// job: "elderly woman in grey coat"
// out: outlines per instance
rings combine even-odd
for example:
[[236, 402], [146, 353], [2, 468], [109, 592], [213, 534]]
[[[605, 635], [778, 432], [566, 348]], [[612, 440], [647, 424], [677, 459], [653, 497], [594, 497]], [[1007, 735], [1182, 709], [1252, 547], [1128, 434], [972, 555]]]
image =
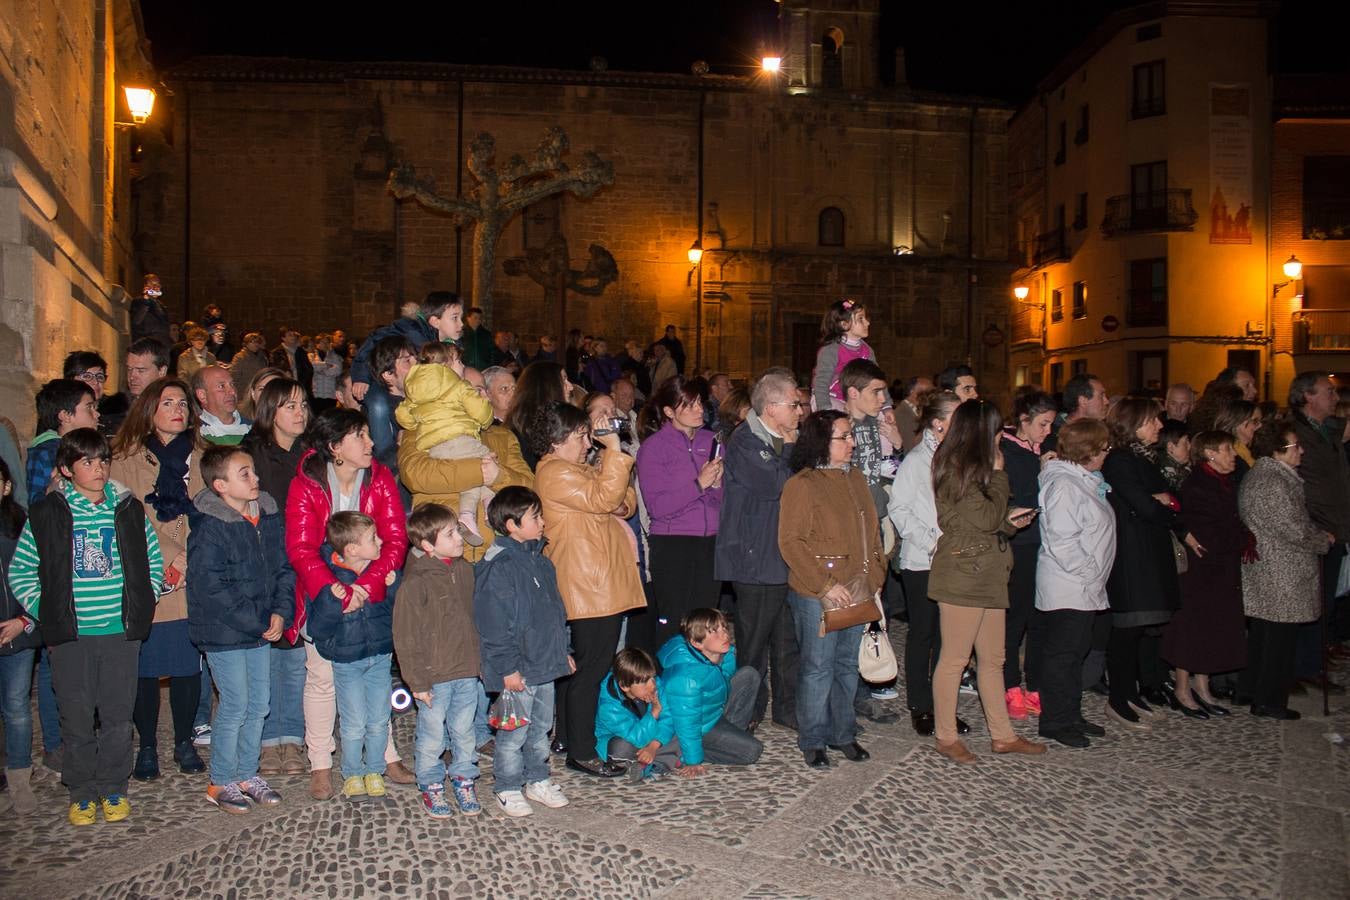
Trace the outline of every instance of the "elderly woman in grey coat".
[[1238, 694], [1252, 697], [1252, 715], [1286, 720], [1299, 719], [1299, 713], [1288, 708], [1288, 691], [1294, 675], [1295, 638], [1299, 624], [1316, 620], [1320, 614], [1319, 555], [1325, 553], [1335, 538], [1313, 522], [1306, 511], [1304, 484], [1296, 470], [1304, 454], [1292, 422], [1276, 420], [1262, 425], [1250, 445], [1257, 462], [1240, 486], [1239, 511], [1243, 522], [1255, 537], [1258, 560], [1242, 565], [1243, 610], [1250, 619], [1248, 631], [1248, 665], [1239, 683]]

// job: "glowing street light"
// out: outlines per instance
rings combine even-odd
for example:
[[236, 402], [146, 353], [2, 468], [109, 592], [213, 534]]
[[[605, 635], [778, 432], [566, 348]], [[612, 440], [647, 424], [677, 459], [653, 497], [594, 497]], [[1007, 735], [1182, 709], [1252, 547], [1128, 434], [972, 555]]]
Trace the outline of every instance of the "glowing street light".
[[761, 63], [762, 72], [774, 74], [780, 71], [782, 61], [780, 56], [767, 56], [762, 58]]
[[154, 106], [156, 95], [154, 89], [126, 86], [124, 90], [128, 106], [135, 124], [143, 124], [150, 116]]
[[1014, 287], [1013, 294], [1018, 301], [1025, 301], [1029, 295], [1029, 287], [1025, 285], [1018, 285]]
[[1287, 278], [1294, 280], [1298, 280], [1301, 276], [1303, 265], [1294, 254], [1283, 264], [1283, 271]]
[[703, 254], [700, 242], [696, 240], [691, 246], [687, 252], [687, 258], [691, 265], [698, 265]]

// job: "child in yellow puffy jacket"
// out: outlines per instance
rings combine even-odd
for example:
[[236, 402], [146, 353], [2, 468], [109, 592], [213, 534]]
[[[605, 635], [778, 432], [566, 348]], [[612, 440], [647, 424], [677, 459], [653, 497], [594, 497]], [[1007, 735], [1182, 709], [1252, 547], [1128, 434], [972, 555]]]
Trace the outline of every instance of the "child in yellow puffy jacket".
[[[405, 380], [404, 391], [405, 398], [396, 409], [395, 416], [400, 426], [411, 432], [417, 447], [437, 459], [466, 459], [487, 457], [492, 453], [480, 440], [481, 431], [493, 422], [492, 405], [468, 381], [461, 377], [462, 363], [456, 362], [459, 372], [447, 365], [431, 363], [413, 365]], [[464, 491], [459, 496], [458, 516], [466, 542], [473, 546], [481, 546], [483, 542], [477, 526], [477, 514], [480, 503], [485, 509], [495, 494], [485, 485]]]

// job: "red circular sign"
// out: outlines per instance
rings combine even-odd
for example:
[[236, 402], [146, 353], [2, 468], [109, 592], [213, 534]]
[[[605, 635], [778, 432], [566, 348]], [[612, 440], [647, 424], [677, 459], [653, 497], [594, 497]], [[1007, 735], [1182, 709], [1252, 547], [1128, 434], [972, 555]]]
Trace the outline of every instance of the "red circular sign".
[[1113, 332], [1117, 330], [1120, 324], [1118, 318], [1113, 315], [1106, 315], [1101, 322], [1101, 326], [1104, 331]]

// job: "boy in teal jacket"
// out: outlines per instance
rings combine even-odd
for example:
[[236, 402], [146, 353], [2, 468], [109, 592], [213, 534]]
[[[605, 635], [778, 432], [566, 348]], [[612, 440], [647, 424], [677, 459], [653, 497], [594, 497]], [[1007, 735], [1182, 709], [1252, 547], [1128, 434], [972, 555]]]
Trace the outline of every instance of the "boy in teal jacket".
[[656, 678], [656, 663], [647, 652], [638, 648], [627, 648], [616, 655], [612, 671], [601, 684], [595, 731], [597, 750], [602, 760], [630, 763], [628, 775], [635, 780], [660, 777], [668, 774], [679, 765], [679, 745], [674, 736], [674, 720], [667, 707], [663, 689]]

